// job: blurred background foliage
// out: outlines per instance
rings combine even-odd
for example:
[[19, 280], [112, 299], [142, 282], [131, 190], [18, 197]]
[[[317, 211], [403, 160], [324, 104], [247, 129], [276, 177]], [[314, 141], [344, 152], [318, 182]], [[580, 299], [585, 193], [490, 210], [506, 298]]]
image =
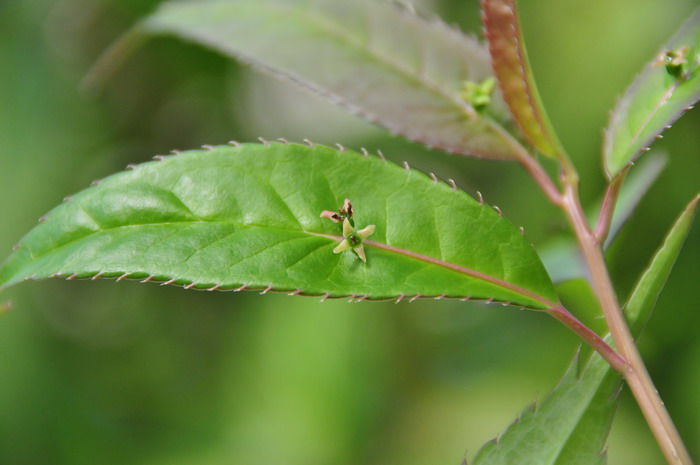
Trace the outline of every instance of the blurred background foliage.
[[[134, 283], [50, 281], [19, 286], [3, 294], [1, 301], [12, 300], [15, 308], [0, 317], [0, 464], [335, 464], [456, 464], [506, 427], [527, 404], [545, 395], [557, 382], [580, 342], [561, 325], [539, 314], [458, 302], [432, 301], [396, 304], [328, 302], [320, 304], [314, 299], [227, 293], [211, 294]], [[390, 158], [454, 179], [471, 194], [479, 188], [489, 203], [498, 205], [540, 247], [553, 235], [566, 233], [566, 224], [517, 166], [451, 156], [399, 140], [310, 95], [194, 46], [170, 39], [156, 39], [137, 53], [98, 97], [80, 93], [79, 82], [102, 49], [160, 1], [156, 0], [0, 0], [0, 249], [7, 251], [50, 208], [96, 179], [169, 150], [237, 140], [284, 137], [382, 150]], [[581, 171], [584, 202], [593, 202], [603, 187], [599, 157], [602, 130], [616, 98], [698, 1], [634, 0], [533, 0], [521, 2], [525, 34], [537, 81], [554, 124]], [[700, 273], [700, 240], [696, 224], [640, 344], [653, 377], [695, 458], [700, 458], [700, 348], [697, 286]], [[697, 190], [700, 167], [700, 112], [694, 111], [678, 122], [658, 145], [669, 152], [671, 162], [609, 253], [614, 279], [625, 296], [678, 213]], [[631, 397], [626, 391], [611, 434], [610, 464], [657, 464], [663, 461]], [[463, 0], [418, 1], [421, 10], [438, 15], [468, 31], [479, 31], [478, 2]], [[566, 291], [576, 299], [575, 285]]]

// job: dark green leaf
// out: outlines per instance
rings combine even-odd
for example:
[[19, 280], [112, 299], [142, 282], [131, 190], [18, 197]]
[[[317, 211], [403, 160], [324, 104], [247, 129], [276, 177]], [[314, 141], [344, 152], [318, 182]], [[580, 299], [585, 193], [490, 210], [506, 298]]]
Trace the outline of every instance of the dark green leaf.
[[[700, 8], [686, 22], [635, 80], [618, 103], [612, 114], [606, 133], [603, 152], [606, 171], [610, 178], [615, 177], [644, 151], [664, 129], [674, 122], [685, 110], [700, 99]], [[688, 62], [674, 67], [669, 63], [670, 55], [677, 55], [676, 60]]]
[[[172, 283], [189, 288], [231, 290], [241, 288], [320, 295], [381, 299], [426, 296], [491, 299], [539, 309], [548, 308], [557, 297], [538, 256], [516, 228], [496, 211], [453, 188], [416, 171], [407, 170], [380, 159], [325, 147], [278, 143], [266, 143], [186, 152], [134, 167], [131, 171], [117, 174], [80, 193], [55, 209], [20, 242], [19, 248], [0, 268], [0, 289], [22, 281], [57, 276], [73, 278], [115, 277]], [[364, 244], [368, 263], [364, 263], [351, 251], [332, 253], [341, 239], [341, 225], [319, 216], [323, 210], [337, 210], [348, 197], [353, 203], [357, 229], [376, 224], [376, 231]]]

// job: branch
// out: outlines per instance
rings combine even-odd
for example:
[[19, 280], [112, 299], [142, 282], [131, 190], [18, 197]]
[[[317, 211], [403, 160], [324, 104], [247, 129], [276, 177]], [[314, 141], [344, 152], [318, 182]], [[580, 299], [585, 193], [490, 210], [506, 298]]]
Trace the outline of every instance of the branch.
[[692, 465], [692, 461], [645, 367], [620, 307], [609, 276], [600, 245], [589, 228], [574, 186], [569, 185], [565, 187], [563, 208], [575, 233], [591, 274], [592, 284], [600, 302], [616, 346], [621, 356], [628, 361], [628, 365], [622, 372], [636, 399], [668, 463], [674, 465]]
[[608, 186], [599, 214], [599, 216], [595, 230], [593, 234], [593, 238], [596, 244], [600, 245], [604, 244], [609, 232], [611, 226], [616, 205], [621, 186], [622, 186], [627, 170], [626, 168], [625, 170], [615, 177]]
[[610, 364], [612, 368], [621, 373], [628, 369], [629, 363], [622, 357], [596, 333], [587, 327], [561, 305], [548, 310], [549, 314], [564, 324], [586, 342], [595, 350]]

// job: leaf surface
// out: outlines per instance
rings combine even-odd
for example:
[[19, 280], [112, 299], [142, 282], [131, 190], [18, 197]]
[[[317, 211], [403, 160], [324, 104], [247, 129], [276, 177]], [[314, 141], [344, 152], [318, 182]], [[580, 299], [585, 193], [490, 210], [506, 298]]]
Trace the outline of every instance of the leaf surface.
[[[492, 299], [538, 309], [550, 307], [557, 295], [536, 253], [515, 227], [492, 208], [443, 183], [435, 182], [424, 174], [376, 158], [320, 146], [272, 143], [217, 147], [170, 156], [109, 177], [56, 208], [20, 242], [19, 248], [0, 268], [0, 289], [27, 279], [39, 279], [55, 276], [77, 278], [116, 277], [164, 282], [197, 289], [230, 290], [242, 288], [319, 295], [382, 299], [422, 296]], [[366, 265], [351, 251], [332, 253], [342, 238], [340, 225], [320, 216], [322, 210], [337, 210], [347, 197], [353, 202], [355, 227], [376, 226], [375, 232], [365, 243]]]
[[564, 151], [549, 121], [539, 95], [530, 67], [519, 22], [515, 0], [481, 0], [484, 27], [492, 59], [492, 65], [504, 98], [510, 109], [512, 116], [529, 142], [542, 154], [555, 158], [565, 158]]
[[700, 193], [691, 201], [676, 221], [649, 265], [634, 288], [624, 307], [625, 312], [633, 334], [639, 335], [651, 314], [659, 294], [663, 288], [675, 262], [680, 252], [685, 239], [692, 225], [700, 196]]
[[[657, 56], [646, 67], [627, 90], [614, 109], [606, 131], [603, 150], [604, 164], [608, 175], [611, 179], [616, 176], [645, 150], [665, 128], [672, 124], [688, 108], [700, 99], [700, 9], [698, 9], [669, 41]], [[676, 77], [663, 63], [663, 53], [680, 51], [686, 47], [686, 51], [682, 53], [687, 61], [683, 71], [687, 76]]]
[[[621, 378], [597, 353], [593, 353], [581, 369], [578, 355], [558, 385], [537, 409], [527, 409], [519, 419], [506, 430], [500, 440], [487, 443], [477, 454], [473, 465], [585, 465], [606, 463], [602, 452], [616, 407]], [[633, 335], [638, 336], [652, 311], [658, 295], [661, 291], [690, 229], [700, 196], [693, 199], [669, 231], [663, 244], [657, 252], [625, 305], [625, 310]], [[610, 336], [605, 339], [612, 344]]]
[[366, 0], [347, 2], [332, 0], [208, 0], [167, 2], [144, 21], [140, 29], [150, 34], [172, 35], [201, 44], [307, 88], [340, 104], [365, 118], [409, 139], [452, 152], [496, 159], [512, 159], [517, 157], [511, 146], [512, 139], [497, 122], [508, 119], [506, 107], [497, 95], [486, 112], [478, 112], [459, 96], [466, 82], [481, 82], [491, 74], [487, 49], [475, 39], [468, 37], [436, 20], [427, 20], [396, 4]]

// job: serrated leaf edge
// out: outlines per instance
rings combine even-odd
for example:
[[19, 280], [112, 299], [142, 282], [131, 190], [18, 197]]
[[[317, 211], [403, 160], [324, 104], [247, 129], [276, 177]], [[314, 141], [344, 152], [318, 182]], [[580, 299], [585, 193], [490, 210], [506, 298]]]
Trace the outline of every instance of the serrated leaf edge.
[[[566, 372], [559, 380], [557, 384], [547, 396], [541, 400], [541, 403], [545, 403], [549, 397], [555, 393], [565, 381], [567, 376], [574, 372], [574, 382], [578, 383], [582, 382], [582, 377], [583, 371], [588, 362], [584, 365], [581, 354], [581, 348], [579, 347], [574, 356], [574, 360], [570, 363]], [[528, 414], [537, 415], [538, 413], [537, 406], [539, 401], [535, 400], [518, 413], [515, 419], [507, 426], [505, 430], [501, 432], [494, 438], [485, 442], [477, 452], [475, 459], [481, 451], [491, 446], [498, 447], [501, 441], [501, 437], [505, 436], [508, 432], [520, 422], [523, 416]], [[605, 455], [606, 446], [600, 451], [601, 455]], [[620, 388], [615, 392], [619, 394]]]
[[[618, 97], [615, 105], [610, 113], [609, 122], [604, 130], [603, 151], [603, 165], [606, 176], [611, 180], [620, 175], [628, 166], [633, 165], [635, 160], [639, 158], [642, 153], [649, 151], [652, 144], [657, 140], [663, 138], [662, 133], [671, 128], [676, 121], [688, 111], [693, 109], [695, 104], [700, 100], [700, 90], [696, 93], [694, 99], [676, 114], [668, 119], [665, 125], [654, 132], [650, 133], [649, 137], [640, 144], [640, 148], [635, 152], [627, 163], [617, 169], [615, 173], [610, 172], [609, 156], [612, 150], [611, 129], [617, 126], [619, 122], [625, 119], [626, 113], [621, 111], [630, 105], [644, 77], [649, 73], [653, 71], [654, 61], [649, 61], [635, 77], [622, 96]], [[676, 80], [671, 88], [663, 95], [661, 100], [645, 120], [644, 124], [633, 140], [638, 140], [640, 135], [657, 110], [664, 106], [682, 82]], [[673, 47], [669, 45], [674, 43], [678, 38], [684, 34], [686, 29], [692, 20], [688, 19], [677, 31], [661, 49], [661, 52]], [[691, 16], [692, 17], [700, 14], [700, 9], [696, 9]], [[658, 57], [659, 53], [654, 56]]]
[[[142, 283], [154, 282], [163, 285], [172, 285], [184, 288], [205, 291], [257, 291], [261, 294], [274, 293], [284, 293], [312, 297], [321, 297], [321, 300], [349, 298], [349, 302], [372, 301], [394, 301], [398, 303], [406, 299], [410, 304], [418, 299], [457, 299], [461, 301], [477, 301], [488, 305], [495, 302], [502, 305], [524, 309], [543, 310], [532, 307], [514, 304], [509, 301], [503, 301], [492, 298], [482, 298], [465, 295], [451, 296], [446, 294], [430, 295], [417, 294], [411, 295], [401, 294], [385, 298], [373, 298], [365, 294], [306, 293], [301, 289], [283, 289], [272, 286], [249, 283], [198, 283], [185, 279], [145, 273], [146, 272], [114, 271], [107, 272], [97, 270], [93, 272], [73, 273], [55, 273], [48, 278], [62, 278], [68, 280], [81, 280], [114, 279], [118, 282], [124, 280], [137, 280]], [[382, 243], [366, 240], [366, 245], [392, 252], [439, 266], [498, 286], [539, 302], [549, 309], [557, 305], [543, 297], [505, 281], [455, 264]], [[342, 153], [349, 149], [338, 143], [333, 147], [315, 143], [308, 139], [303, 139], [304, 144], [295, 144], [284, 138], [279, 138], [273, 141], [258, 136], [259, 145], [269, 147], [274, 144], [305, 146], [309, 148], [324, 147]], [[166, 160], [190, 151], [173, 150], [167, 155], [154, 155], [151, 160], [138, 164], [127, 164], [125, 171], [136, 170], [142, 165]], [[403, 169], [420, 173], [437, 185], [442, 181], [433, 173], [428, 174], [412, 167], [404, 160]], [[482, 194], [477, 191], [479, 205], [486, 207], [493, 208], [500, 217], [504, 215], [498, 206], [490, 206], [485, 203]], [[342, 240], [342, 236], [335, 236], [305, 231], [309, 235], [326, 238], [336, 241]], [[453, 179], [449, 179], [441, 183], [455, 191], [460, 190]], [[236, 140], [231, 140], [225, 146], [238, 148], [244, 145]], [[201, 150], [211, 151], [220, 146], [206, 144], [201, 146]], [[383, 162], [390, 163], [381, 151], [377, 149], [376, 156]], [[363, 147], [360, 153], [352, 152], [366, 158], [371, 156], [370, 152]], [[98, 179], [91, 182], [89, 187], [98, 186], [102, 180]], [[12, 247], [13, 253], [22, 248], [22, 242]], [[73, 196], [63, 197], [63, 203], [71, 202]], [[48, 214], [39, 218], [38, 223], [48, 220]], [[27, 276], [24, 281], [36, 281], [34, 276]], [[0, 292], [8, 287], [0, 286]], [[524, 234], [522, 226], [519, 233]], [[254, 141], [246, 145], [255, 145]]]
[[[313, 83], [291, 71], [281, 71], [261, 60], [239, 51], [233, 52], [221, 49], [221, 47], [203, 37], [196, 39], [203, 45], [222, 54], [239, 60], [257, 70], [282, 80], [287, 80], [340, 106], [352, 114], [360, 117], [375, 125], [385, 128], [394, 136], [402, 136], [419, 143], [430, 149], [440, 149], [452, 154], [458, 154], [497, 160], [517, 160], [521, 155], [515, 150], [511, 156], [498, 156], [485, 152], [467, 150], [460, 146], [443, 143], [440, 139], [414, 135], [415, 131], [402, 129], [401, 125], [385, 121], [371, 113], [351, 103], [334, 92]], [[481, 119], [489, 129], [507, 145], [512, 145], [507, 132], [502, 126], [488, 116], [478, 114], [471, 106], [437, 86], [408, 72], [404, 68], [369, 50], [365, 51], [380, 63], [393, 69], [398, 73], [418, 82], [428, 91], [433, 92], [463, 114], [469, 120]], [[397, 9], [400, 13], [417, 18], [431, 27], [438, 27], [453, 36], [469, 40], [480, 46], [481, 42], [475, 37], [464, 33], [460, 30], [445, 24], [436, 17], [431, 19], [416, 13], [415, 9], [397, 2], [385, 2]], [[146, 18], [141, 24], [133, 28], [132, 34], [146, 36], [151, 34], [146, 26], [150, 18]], [[158, 31], [157, 34], [179, 36], [171, 31], [164, 32]], [[137, 41], [132, 37], [130, 41]], [[107, 56], [104, 61], [109, 61]]]

